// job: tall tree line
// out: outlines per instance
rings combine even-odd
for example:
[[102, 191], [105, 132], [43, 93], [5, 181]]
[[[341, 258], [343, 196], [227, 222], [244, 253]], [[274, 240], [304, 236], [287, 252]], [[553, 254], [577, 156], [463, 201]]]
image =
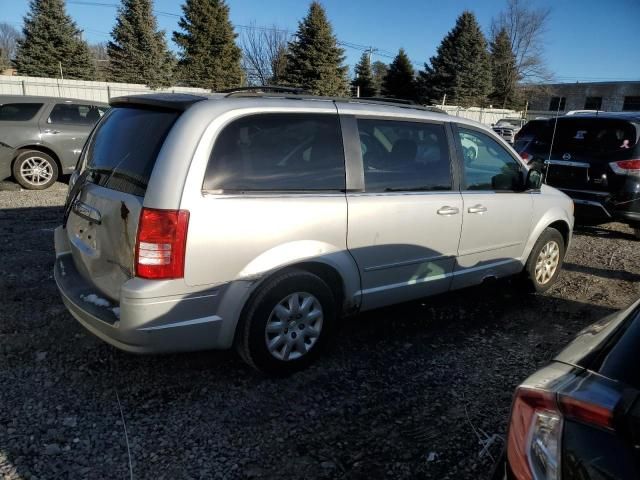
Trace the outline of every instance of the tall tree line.
[[463, 106], [491, 104], [505, 108], [520, 103], [517, 84], [521, 81], [546, 75], [540, 42], [550, 11], [528, 7], [520, 0], [507, 0], [507, 7], [492, 22], [488, 41], [472, 11], [463, 12], [422, 70], [418, 71], [405, 51], [401, 49], [389, 65], [371, 59], [375, 50], [364, 52], [355, 66], [353, 79], [349, 80], [344, 52], [334, 33], [325, 10], [318, 1], [313, 0], [294, 34], [275, 27], [244, 27], [240, 37], [230, 21], [228, 3], [224, 0], [184, 0], [177, 30], [171, 33], [178, 52], [172, 53], [168, 48], [165, 33], [158, 29], [152, 0], [120, 0], [116, 21], [107, 44], [86, 45], [81, 31], [66, 12], [64, 0], [30, 0], [23, 30], [13, 53], [8, 52], [2, 37], [6, 32], [0, 28], [0, 67], [13, 63], [20, 74], [85, 79], [96, 79], [130, 83], [141, 83], [154, 87], [181, 85], [220, 90], [248, 84], [258, 85], [281, 84], [296, 86], [318, 95], [343, 96], [359, 92], [360, 96], [385, 96], [427, 103], [455, 103]]

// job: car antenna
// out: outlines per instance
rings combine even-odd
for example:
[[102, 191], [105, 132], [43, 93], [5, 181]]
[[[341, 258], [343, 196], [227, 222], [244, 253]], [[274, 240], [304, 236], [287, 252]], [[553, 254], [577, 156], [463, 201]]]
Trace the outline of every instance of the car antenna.
[[551, 160], [551, 158], [556, 131], [561, 101], [561, 97], [558, 100], [558, 105], [554, 121], [554, 125], [551, 142], [550, 145], [549, 153], [547, 161], [547, 167], [545, 170], [545, 174], [544, 183], [546, 183], [549, 167], [549, 163]]

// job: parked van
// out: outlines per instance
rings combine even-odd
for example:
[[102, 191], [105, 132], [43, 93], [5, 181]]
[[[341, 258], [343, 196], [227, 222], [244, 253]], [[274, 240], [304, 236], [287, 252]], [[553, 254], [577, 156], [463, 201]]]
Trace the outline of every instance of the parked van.
[[[353, 99], [332, 99], [282, 94], [251, 95], [238, 92], [209, 98], [187, 95], [158, 94], [116, 98], [89, 138], [71, 181], [64, 222], [55, 232], [56, 253], [55, 278], [67, 308], [89, 331], [120, 349], [141, 353], [237, 348], [245, 360], [258, 369], [270, 373], [285, 373], [304, 367], [317, 356], [342, 316], [482, 283], [486, 279], [523, 274], [535, 291], [546, 291], [555, 282], [571, 238], [574, 205], [566, 195], [541, 183], [539, 173], [528, 170], [514, 151], [489, 129], [473, 122], [408, 106]], [[473, 143], [476, 149], [462, 148], [463, 144]]]

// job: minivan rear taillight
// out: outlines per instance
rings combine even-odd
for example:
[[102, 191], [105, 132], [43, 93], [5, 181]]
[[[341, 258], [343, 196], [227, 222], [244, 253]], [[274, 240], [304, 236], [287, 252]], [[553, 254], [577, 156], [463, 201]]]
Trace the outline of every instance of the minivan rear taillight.
[[510, 419], [507, 447], [507, 456], [509, 465], [514, 477], [519, 480], [545, 480], [560, 479], [561, 475], [560, 464], [562, 431], [565, 418], [607, 429], [613, 429], [613, 419], [612, 412], [604, 407], [553, 392], [524, 387], [519, 387], [516, 392]]
[[609, 164], [613, 171], [618, 174], [640, 176], [640, 159], [634, 159], [630, 160], [627, 160], [612, 162]]
[[189, 212], [185, 210], [167, 210], [145, 208], [141, 210], [136, 244], [135, 259], [136, 276], [149, 279], [167, 279], [184, 278], [184, 267], [185, 251], [189, 218]]

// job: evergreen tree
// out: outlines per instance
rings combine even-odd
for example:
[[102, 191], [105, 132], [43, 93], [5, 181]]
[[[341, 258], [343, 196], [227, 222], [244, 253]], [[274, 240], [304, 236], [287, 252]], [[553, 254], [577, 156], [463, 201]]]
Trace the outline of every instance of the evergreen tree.
[[111, 33], [112, 40], [107, 44], [107, 51], [109, 58], [109, 76], [111, 81], [127, 83], [142, 83], [154, 88], [171, 85], [174, 60], [167, 48], [164, 32], [158, 31], [156, 19], [152, 12], [152, 0], [122, 0], [122, 4], [119, 10], [115, 25]]
[[455, 27], [445, 36], [437, 50], [436, 56], [430, 59], [430, 64], [425, 64], [425, 71], [420, 73], [420, 88], [423, 102], [441, 102], [446, 93], [447, 103], [462, 106], [480, 106], [484, 104], [491, 87], [491, 69], [486, 40], [473, 13], [465, 11], [458, 17]]
[[387, 65], [383, 62], [379, 61], [372, 62], [372, 79], [374, 91], [374, 96], [382, 96], [382, 85], [385, 77], [387, 73], [388, 69]]
[[503, 108], [516, 106], [516, 93], [517, 71], [516, 58], [513, 52], [510, 39], [506, 29], [502, 28], [496, 35], [490, 45], [492, 80], [492, 85], [493, 89], [489, 99], [496, 105]]
[[391, 64], [389, 65], [387, 73], [383, 80], [382, 89], [382, 95], [393, 98], [416, 101], [417, 99], [416, 79], [413, 66], [405, 51], [401, 48]]
[[173, 32], [173, 41], [182, 49], [178, 64], [178, 75], [182, 83], [189, 86], [219, 90], [241, 86], [243, 79], [243, 74], [241, 66], [241, 51], [235, 42], [237, 36], [229, 19], [229, 8], [224, 0], [186, 0], [182, 7], [183, 15], [180, 19], [178, 25], [183, 32]]
[[60, 69], [64, 78], [74, 79], [94, 80], [95, 70], [91, 55], [88, 47], [81, 37], [81, 32], [71, 18], [65, 11], [64, 0], [30, 0], [30, 9], [24, 20], [23, 38], [18, 41], [15, 64], [20, 75], [47, 77], [60, 77]]
[[338, 47], [336, 38], [333, 34], [332, 29], [325, 12], [319, 2], [312, 1], [308, 14], [299, 24], [296, 36], [289, 44], [285, 74], [283, 79], [285, 83], [302, 87], [317, 95], [338, 96], [348, 96], [349, 86], [347, 76], [348, 66], [343, 66], [344, 56], [344, 50]]
[[360, 97], [371, 97], [375, 96], [375, 87], [374, 87], [369, 54], [366, 52], [362, 54], [360, 61], [355, 65], [355, 77], [351, 84], [356, 92], [359, 86], [359, 93]]

